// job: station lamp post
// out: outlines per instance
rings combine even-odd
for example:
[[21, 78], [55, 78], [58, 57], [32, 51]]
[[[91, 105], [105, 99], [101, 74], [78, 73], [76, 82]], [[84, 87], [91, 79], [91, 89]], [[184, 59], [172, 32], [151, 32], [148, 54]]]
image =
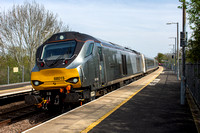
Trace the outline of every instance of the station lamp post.
[[[171, 58], [172, 58], [172, 70], [174, 70], [174, 73], [176, 73], [176, 64], [175, 64], [176, 63], [176, 58], [175, 57], [176, 56], [176, 48], [175, 47], [176, 47], [176, 44], [169, 44], [169, 46], [173, 46], [173, 49], [172, 49], [172, 55]], [[175, 64], [175, 65], [174, 65]], [[175, 66], [175, 67], [174, 66]]]
[[177, 53], [176, 51], [177, 56], [176, 54], [177, 60], [177, 80], [179, 80], [179, 70], [180, 72], [179, 67], [179, 23], [177, 22], [169, 22], [171, 23], [166, 23], [167, 25], [176, 24], [177, 26], [177, 38], [176, 36], [177, 42]]
[[175, 39], [175, 44], [173, 46], [174, 57], [174, 61], [175, 67], [174, 72], [176, 75], [177, 69], [177, 64], [176, 60], [177, 62], [177, 57], [176, 52], [177, 54], [176, 49], [176, 37], [169, 37], [169, 39]]

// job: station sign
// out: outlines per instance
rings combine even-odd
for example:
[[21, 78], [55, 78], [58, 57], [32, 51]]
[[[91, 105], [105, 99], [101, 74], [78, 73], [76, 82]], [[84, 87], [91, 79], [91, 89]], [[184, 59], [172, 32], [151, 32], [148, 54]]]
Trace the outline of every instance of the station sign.
[[13, 67], [13, 72], [15, 73], [19, 72], [19, 71], [18, 67]]

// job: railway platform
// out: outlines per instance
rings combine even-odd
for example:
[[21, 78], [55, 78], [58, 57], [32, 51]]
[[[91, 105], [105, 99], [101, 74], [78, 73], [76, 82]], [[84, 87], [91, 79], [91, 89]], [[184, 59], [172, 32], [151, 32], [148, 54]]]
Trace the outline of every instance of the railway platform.
[[32, 91], [32, 87], [30, 83], [31, 82], [25, 82], [21, 83], [18, 83], [6, 85], [0, 85], [0, 99], [2, 99], [2, 98], [16, 95], [26, 93], [28, 93]]
[[123, 87], [93, 101], [68, 112], [30, 129], [23, 132], [30, 133], [35, 133], [39, 132], [46, 133], [53, 133], [57, 132], [61, 133], [68, 132], [88, 132], [92, 133], [101, 132], [111, 132], [142, 133], [166, 133], [170, 132], [179, 133], [197, 133], [197, 128], [194, 122], [194, 120], [187, 101], [185, 105], [180, 105], [180, 81], [176, 81], [176, 76], [171, 71], [167, 71], [160, 67], [159, 69], [152, 73], [128, 85]]

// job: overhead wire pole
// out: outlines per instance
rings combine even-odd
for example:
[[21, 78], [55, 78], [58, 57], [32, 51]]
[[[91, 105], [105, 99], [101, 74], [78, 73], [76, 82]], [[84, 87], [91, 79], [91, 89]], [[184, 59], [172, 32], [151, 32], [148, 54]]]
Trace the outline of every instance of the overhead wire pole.
[[182, 69], [181, 84], [181, 92], [180, 101], [181, 105], [184, 105], [185, 103], [185, 94], [186, 84], [185, 69], [185, 47], [187, 43], [186, 38], [186, 9], [185, 0], [183, 0], [183, 8], [182, 6], [183, 10], [183, 29], [181, 37], [182, 54]]

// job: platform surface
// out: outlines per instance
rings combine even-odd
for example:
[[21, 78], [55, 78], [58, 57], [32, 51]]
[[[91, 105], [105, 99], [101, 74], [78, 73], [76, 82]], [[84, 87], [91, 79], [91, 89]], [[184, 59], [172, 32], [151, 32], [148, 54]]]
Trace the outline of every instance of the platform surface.
[[176, 80], [176, 75], [169, 71], [163, 71], [162, 66], [158, 70], [128, 85], [106, 95], [89, 103], [70, 111], [44, 123], [24, 132], [33, 133], [58, 133], [83, 133], [87, 132], [92, 133], [99, 133], [103, 132], [108, 133], [152, 133], [197, 133], [197, 129], [194, 122], [190, 109], [186, 101], [186, 105], [180, 105], [180, 81]]
[[19, 83], [14, 83], [10, 84], [0, 85], [0, 90], [6, 90], [10, 89], [23, 87], [31, 85], [31, 83], [29, 82], [21, 82]]
[[114, 112], [103, 121], [93, 128], [89, 133], [97, 133], [102, 132], [117, 133], [115, 132], [122, 133], [197, 133], [197, 129], [194, 122], [191, 112], [186, 100], [186, 105], [180, 105], [180, 81], [177, 81], [176, 75], [171, 71], [163, 71], [163, 73], [154, 80], [156, 82], [153, 82], [146, 87], [117, 110]]
[[6, 85], [0, 85], [0, 97], [4, 97], [6, 96], [13, 95], [21, 93], [24, 93], [32, 91], [33, 88], [32, 87], [30, 83], [31, 82], [25, 82], [23, 83], [10, 84]]
[[162, 72], [163, 68], [159, 68], [158, 70], [128, 85], [123, 87], [93, 101], [68, 112], [50, 120], [33, 128], [26, 131], [24, 132], [33, 133], [39, 133], [37, 132], [44, 133], [53, 133], [57, 132], [61, 133], [68, 132], [70, 133], [75, 132], [88, 132], [84, 129], [86, 129], [92, 125], [94, 125], [93, 123], [103, 119], [104, 118], [116, 110], [122, 105], [127, 102], [130, 98], [137, 94], [140, 91], [159, 75]]

